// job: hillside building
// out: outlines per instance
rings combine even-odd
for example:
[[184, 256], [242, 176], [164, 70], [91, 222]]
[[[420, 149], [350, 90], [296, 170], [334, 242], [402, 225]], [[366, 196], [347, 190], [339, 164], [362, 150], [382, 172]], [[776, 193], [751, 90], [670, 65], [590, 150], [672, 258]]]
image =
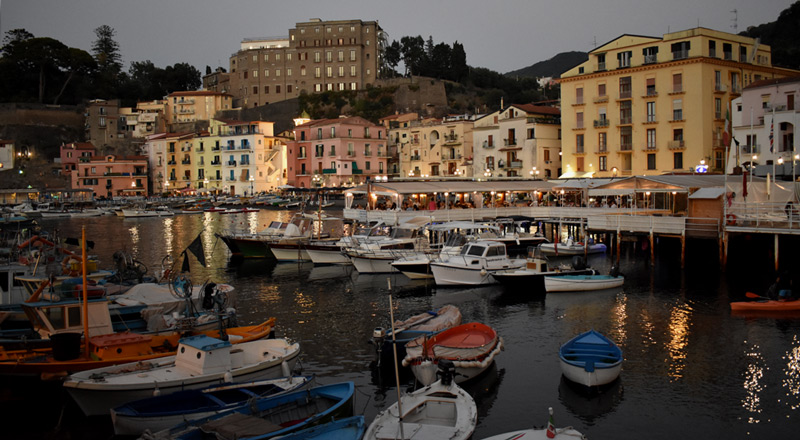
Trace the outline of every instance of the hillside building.
[[376, 21], [349, 20], [327, 21], [313, 19], [307, 22], [297, 23], [287, 37], [242, 40], [240, 50], [230, 57], [229, 91], [233, 96], [233, 105], [238, 108], [251, 108], [298, 97], [302, 93], [317, 93], [325, 91], [361, 90], [373, 84], [378, 77], [384, 37], [382, 30]]
[[473, 120], [452, 118], [409, 120], [398, 114], [398, 117], [383, 121], [391, 127], [398, 127], [389, 129], [389, 144], [396, 147], [398, 164], [397, 174], [401, 177], [452, 177], [457, 178], [472, 177], [473, 135]]
[[84, 158], [78, 162], [75, 171], [70, 174], [72, 189], [90, 189], [95, 197], [145, 196], [149, 194], [148, 179], [148, 161], [146, 156], [122, 156], [109, 155]]

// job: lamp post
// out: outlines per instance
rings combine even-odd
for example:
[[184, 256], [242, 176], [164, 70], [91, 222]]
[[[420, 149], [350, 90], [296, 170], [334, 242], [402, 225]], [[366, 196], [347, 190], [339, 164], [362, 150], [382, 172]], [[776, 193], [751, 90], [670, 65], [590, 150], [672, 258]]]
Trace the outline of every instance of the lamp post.
[[255, 179], [254, 176], [251, 175], [249, 178], [250, 186], [250, 195], [253, 196], [254, 183]]

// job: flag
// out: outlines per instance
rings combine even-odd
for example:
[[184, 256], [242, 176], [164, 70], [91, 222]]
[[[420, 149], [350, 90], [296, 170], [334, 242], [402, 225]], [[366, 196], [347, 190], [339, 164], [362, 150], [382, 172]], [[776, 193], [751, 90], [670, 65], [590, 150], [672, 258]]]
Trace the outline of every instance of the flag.
[[723, 136], [723, 143], [726, 148], [730, 146], [731, 138], [731, 131], [730, 114], [730, 110], [728, 107], [726, 110], [725, 124]]
[[188, 259], [188, 255], [186, 251], [183, 251], [181, 255], [183, 256], [183, 259], [181, 271], [182, 273], [186, 272], [190, 272], [190, 267]]
[[771, 120], [771, 125], [769, 137], [770, 145], [770, 153], [774, 153], [774, 116], [772, 122]]
[[557, 435], [555, 426], [554, 425], [553, 411], [551, 407], [550, 409], [549, 408], [550, 412], [546, 434], [547, 438], [553, 438]]
[[199, 234], [196, 238], [186, 249], [191, 252], [205, 268], [206, 263], [201, 235]]

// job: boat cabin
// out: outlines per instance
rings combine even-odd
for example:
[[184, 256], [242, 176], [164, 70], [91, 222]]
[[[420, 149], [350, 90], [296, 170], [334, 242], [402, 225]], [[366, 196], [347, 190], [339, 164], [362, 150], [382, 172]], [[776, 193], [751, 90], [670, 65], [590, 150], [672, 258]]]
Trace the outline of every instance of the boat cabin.
[[16, 278], [29, 274], [29, 270], [28, 266], [19, 264], [10, 264], [3, 266], [0, 270], [0, 304], [17, 304], [26, 300], [29, 296], [24, 286], [22, 281]]
[[175, 363], [176, 368], [198, 375], [203, 375], [219, 373], [223, 373], [227, 371], [231, 368], [231, 343], [227, 341], [223, 341], [203, 335], [199, 335], [181, 339]]
[[465, 257], [475, 257], [488, 259], [507, 258], [506, 247], [503, 243], [490, 241], [480, 241], [478, 242], [468, 243], [461, 249], [461, 255]]
[[[74, 300], [56, 302], [42, 301], [22, 304], [24, 312], [32, 324], [33, 328], [44, 338], [50, 338], [53, 334], [70, 333], [83, 333], [82, 310], [83, 305], [81, 301]], [[109, 334], [114, 332], [108, 307], [108, 303], [105, 299], [89, 300], [88, 305], [88, 324], [90, 337]]]

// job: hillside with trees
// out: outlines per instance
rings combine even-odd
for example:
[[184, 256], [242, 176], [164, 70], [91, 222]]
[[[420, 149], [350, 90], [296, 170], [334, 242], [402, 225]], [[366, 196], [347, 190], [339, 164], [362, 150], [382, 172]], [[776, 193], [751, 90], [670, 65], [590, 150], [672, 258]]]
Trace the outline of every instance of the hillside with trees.
[[572, 51], [560, 53], [545, 61], [541, 61], [527, 67], [506, 73], [505, 75], [511, 77], [524, 77], [537, 78], [546, 77], [559, 78], [562, 73], [584, 62], [589, 58], [587, 52]]
[[772, 53], [772, 65], [794, 69], [800, 69], [800, 2], [796, 2], [782, 12], [776, 21], [756, 26], [750, 27], [739, 35], [760, 39], [762, 44], [770, 45]]

